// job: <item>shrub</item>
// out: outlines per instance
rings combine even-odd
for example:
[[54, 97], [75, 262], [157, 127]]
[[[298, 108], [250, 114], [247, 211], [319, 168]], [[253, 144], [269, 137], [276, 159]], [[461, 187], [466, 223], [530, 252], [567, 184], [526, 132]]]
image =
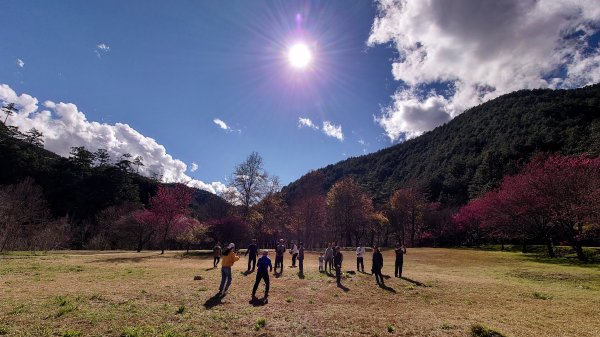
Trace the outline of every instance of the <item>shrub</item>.
[[506, 337], [502, 333], [495, 331], [480, 324], [476, 324], [471, 326], [471, 336], [474, 337]]
[[259, 318], [256, 322], [254, 327], [254, 331], [255, 330], [257, 331], [266, 326], [266, 319], [264, 318]]

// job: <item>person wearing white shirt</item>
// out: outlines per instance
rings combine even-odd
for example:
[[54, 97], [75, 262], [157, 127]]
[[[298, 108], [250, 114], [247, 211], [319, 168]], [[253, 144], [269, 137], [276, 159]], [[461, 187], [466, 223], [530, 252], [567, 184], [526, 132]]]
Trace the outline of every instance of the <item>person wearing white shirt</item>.
[[298, 256], [299, 251], [298, 247], [295, 242], [294, 242], [291, 249], [290, 248], [290, 252], [292, 255], [292, 267], [296, 267], [296, 260]]
[[365, 247], [363, 247], [359, 242], [359, 245], [356, 250], [357, 262], [357, 271], [360, 271], [364, 273], [364, 263]]

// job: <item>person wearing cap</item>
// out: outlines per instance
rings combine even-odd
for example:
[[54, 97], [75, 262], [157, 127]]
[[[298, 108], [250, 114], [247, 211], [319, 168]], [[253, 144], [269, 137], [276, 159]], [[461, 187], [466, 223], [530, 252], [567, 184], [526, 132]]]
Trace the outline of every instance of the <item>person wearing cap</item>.
[[260, 281], [264, 279], [265, 285], [265, 289], [264, 298], [267, 299], [268, 297], [270, 283], [269, 278], [269, 272], [273, 269], [271, 261], [268, 256], [269, 253], [267, 249], [262, 252], [262, 258], [258, 259], [257, 266], [257, 271], [256, 280], [252, 292], [252, 300], [256, 299], [256, 292], [258, 288]]
[[245, 256], [250, 255], [248, 259], [248, 266], [247, 270], [248, 272], [256, 270], [255, 269], [257, 256], [258, 254], [258, 249], [256, 243], [256, 239], [252, 239], [252, 243], [251, 243], [246, 251]]
[[275, 273], [277, 273], [277, 268], [280, 267], [281, 269], [280, 273], [278, 274], [282, 274], [283, 270], [283, 258], [286, 248], [283, 239], [280, 239], [279, 243], [276, 248], [275, 269]]
[[219, 290], [219, 294], [222, 296], [226, 294], [229, 287], [232, 281], [232, 277], [231, 268], [235, 262], [236, 262], [241, 258], [236, 254], [235, 250], [235, 244], [231, 242], [223, 253], [221, 273], [222, 277]]

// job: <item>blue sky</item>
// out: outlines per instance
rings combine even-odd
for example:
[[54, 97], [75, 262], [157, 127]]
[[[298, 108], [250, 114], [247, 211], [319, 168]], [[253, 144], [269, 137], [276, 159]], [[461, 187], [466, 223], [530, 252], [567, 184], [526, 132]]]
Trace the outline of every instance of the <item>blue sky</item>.
[[[393, 91], [390, 59], [395, 51], [384, 46], [369, 48], [365, 45], [377, 6], [370, 2], [294, 2], [252, 1], [204, 2], [192, 1], [156, 2], [138, 1], [2, 1], [5, 28], [0, 36], [0, 83], [6, 83], [18, 93], [26, 92], [42, 100], [73, 103], [92, 121], [127, 124], [165, 146], [169, 154], [187, 163], [197, 162], [199, 169], [189, 175], [205, 181], [223, 181], [250, 152], [257, 151], [264, 157], [266, 169], [288, 183], [308, 171], [365, 151], [372, 151], [391, 144], [373, 118], [390, 99]], [[285, 57], [288, 46], [295, 41], [307, 41], [315, 45], [314, 68], [309, 71], [292, 70]], [[343, 127], [344, 141], [298, 126], [299, 117], [309, 118], [319, 125], [326, 120]], [[229, 132], [220, 128], [212, 121], [219, 118], [235, 131]], [[297, 14], [302, 16], [301, 29], [305, 32], [298, 35]], [[21, 68], [14, 66], [17, 58], [26, 64]], [[102, 43], [111, 49], [104, 51], [98, 48]]]
[[[107, 147], [114, 156], [126, 151], [146, 158], [146, 173], [163, 170], [167, 180], [197, 179], [198, 185], [217, 192], [238, 163], [254, 150], [263, 155], [266, 171], [279, 176], [285, 185], [309, 171], [354, 156], [368, 153], [418, 135], [448, 121], [470, 107], [511, 91], [526, 88], [569, 88], [600, 82], [599, 11], [594, 0], [560, 4], [552, 1], [507, 0], [502, 2], [468, 0], [378, 1], [58, 1], [0, 0], [3, 16], [3, 28], [0, 32], [0, 101], [18, 103], [23, 111], [9, 121], [23, 129], [35, 127], [45, 132], [47, 148], [66, 156], [70, 146]], [[313, 53], [313, 62], [305, 69], [294, 69], [287, 58], [288, 49], [296, 42], [305, 43]], [[192, 162], [199, 167], [192, 172]]]

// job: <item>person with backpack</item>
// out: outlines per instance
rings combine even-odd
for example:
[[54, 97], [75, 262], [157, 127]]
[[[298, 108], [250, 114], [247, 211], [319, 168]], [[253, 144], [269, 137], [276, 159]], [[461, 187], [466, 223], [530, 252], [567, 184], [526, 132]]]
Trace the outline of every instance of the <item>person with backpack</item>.
[[250, 255], [248, 259], [248, 266], [247, 270], [248, 272], [256, 270], [255, 269], [257, 256], [258, 254], [258, 249], [256, 243], [256, 239], [252, 239], [252, 243], [251, 243], [246, 251], [245, 256]]
[[378, 285], [383, 286], [384, 284], [383, 276], [381, 272], [381, 271], [383, 267], [383, 257], [379, 249], [376, 245], [373, 249], [372, 273], [373, 274], [375, 275], [376, 281]]
[[264, 280], [265, 284], [265, 288], [264, 299], [266, 300], [268, 297], [270, 284], [269, 277], [269, 271], [272, 271], [273, 267], [272, 266], [271, 261], [268, 256], [268, 250], [264, 250], [262, 253], [262, 258], [258, 259], [257, 266], [257, 271], [256, 280], [252, 292], [252, 300], [256, 300], [256, 292], [258, 288], [260, 281]]
[[227, 248], [223, 253], [223, 258], [221, 272], [222, 277], [219, 289], [219, 295], [224, 296], [227, 292], [232, 281], [232, 274], [231, 269], [234, 263], [241, 259], [234, 249], [235, 247], [234, 243], [230, 243]]

